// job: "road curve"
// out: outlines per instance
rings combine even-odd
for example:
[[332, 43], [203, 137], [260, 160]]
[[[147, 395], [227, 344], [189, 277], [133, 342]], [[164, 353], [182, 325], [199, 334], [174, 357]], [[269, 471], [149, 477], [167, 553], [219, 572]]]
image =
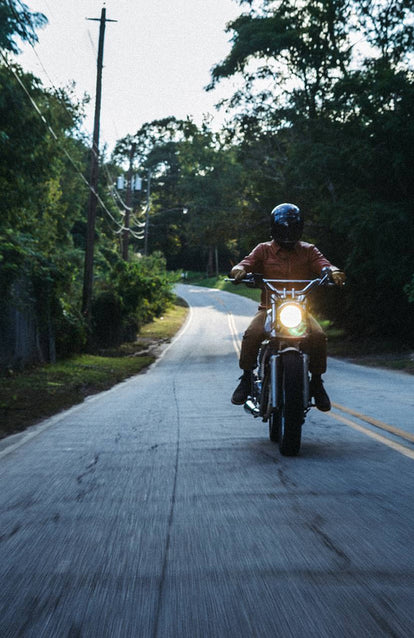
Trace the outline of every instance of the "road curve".
[[402, 638], [414, 636], [413, 483], [414, 473], [413, 442], [400, 433], [413, 434], [413, 378], [331, 360], [326, 385], [336, 407], [329, 415], [312, 410], [304, 428], [302, 453], [298, 458], [283, 458], [267, 437], [266, 425], [229, 403], [239, 373], [236, 354], [242, 333], [255, 309], [252, 301], [221, 291], [180, 285], [179, 292], [192, 306], [185, 328], [154, 367], [19, 437], [9, 437], [0, 451], [0, 637], [165, 638], [279, 637], [386, 636]]

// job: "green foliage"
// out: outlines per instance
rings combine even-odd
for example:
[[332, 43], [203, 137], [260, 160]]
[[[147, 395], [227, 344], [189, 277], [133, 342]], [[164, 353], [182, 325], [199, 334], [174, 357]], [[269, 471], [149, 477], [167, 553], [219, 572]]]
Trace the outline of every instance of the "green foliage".
[[413, 275], [410, 283], [405, 286], [404, 289], [408, 297], [408, 299], [410, 303], [414, 303], [414, 275]]
[[[171, 117], [145, 124], [133, 137], [128, 136], [117, 143], [113, 156], [114, 160], [124, 164], [131, 156], [132, 149], [141, 162], [140, 171], [144, 175], [151, 169], [151, 198], [149, 216], [148, 243], [150, 251], [160, 251], [165, 254], [169, 268], [186, 267], [204, 268], [211, 260], [215, 247], [222, 257], [232, 254], [229, 248], [233, 235], [236, 231], [239, 206], [238, 193], [241, 189], [241, 169], [234, 149], [225, 143], [220, 135], [212, 132], [207, 122], [197, 127], [190, 119], [181, 120]], [[148, 203], [145, 198], [140, 209]]]
[[3, 300], [9, 295], [11, 286], [17, 275], [25, 259], [25, 252], [21, 242], [17, 241], [13, 232], [8, 229], [4, 229], [2, 233], [0, 233], [0, 295]]
[[114, 290], [102, 288], [94, 299], [92, 307], [93, 325], [93, 339], [96, 345], [103, 347], [108, 347], [120, 344], [122, 341], [122, 321], [121, 300]]
[[161, 315], [173, 299], [172, 286], [177, 277], [166, 272], [165, 260], [160, 253], [155, 253], [149, 257], [142, 257], [130, 262], [118, 260], [111, 270], [108, 279], [101, 282], [97, 288], [97, 292], [93, 305], [93, 334], [94, 340], [97, 345], [106, 347], [116, 345], [126, 340], [133, 340], [142, 325]]
[[414, 215], [413, 157], [414, 130], [413, 117], [414, 79], [410, 65], [413, 48], [413, 4], [407, 0], [366, 1], [352, 0], [307, 0], [303, 3], [263, 1], [244, 2], [250, 9], [228, 26], [233, 38], [233, 46], [227, 58], [213, 69], [212, 86], [224, 78], [238, 76], [243, 84], [226, 106], [237, 111], [229, 134], [239, 148], [238, 158], [245, 171], [244, 207], [243, 218], [247, 223], [247, 231], [239, 244], [243, 255], [257, 242], [267, 238], [267, 215], [274, 205], [283, 201], [294, 201], [306, 212], [305, 239], [315, 242], [333, 263], [347, 270], [348, 285], [342, 297], [330, 308], [330, 316], [353, 331], [382, 338], [394, 335], [413, 343], [413, 309], [406, 298], [412, 298]]
[[47, 23], [47, 19], [43, 14], [36, 12], [31, 12], [27, 6], [22, 2], [14, 0], [0, 0], [0, 49], [3, 49], [18, 53], [19, 49], [15, 41], [16, 36], [23, 41], [27, 41], [33, 44], [37, 41], [36, 29], [42, 27]]
[[[54, 351], [53, 340], [54, 334], [58, 357], [83, 350], [89, 336], [84, 318], [80, 312], [86, 225], [86, 206], [89, 193], [81, 174], [89, 175], [89, 153], [78, 129], [83, 115], [83, 104], [75, 101], [70, 90], [45, 90], [38, 79], [3, 57], [4, 64], [0, 64], [0, 292], [3, 300], [4, 330], [13, 333], [13, 327], [8, 325], [9, 309], [18, 308], [33, 326], [36, 334], [45, 335], [48, 348]], [[110, 216], [99, 207], [97, 212], [94, 273], [96, 280], [94, 336], [98, 343], [116, 343], [127, 337], [132, 338], [141, 324], [162, 312], [171, 297], [171, 279], [166, 275], [164, 259], [159, 255], [125, 264], [115, 252], [117, 238], [111, 214], [119, 217], [119, 207], [111, 201], [108, 183], [109, 172], [101, 170], [98, 189]], [[0, 47], [17, 52], [16, 37], [32, 43], [36, 41], [35, 29], [45, 24], [45, 17], [29, 11], [23, 3], [11, 0], [6, 3], [0, 0]], [[136, 150], [155, 156], [154, 162], [167, 166], [154, 145], [154, 139], [162, 137], [169, 160], [175, 163], [171, 139], [182, 127], [172, 119], [145, 126], [143, 130], [143, 145]], [[118, 158], [127, 149], [127, 160], [132, 156], [129, 137], [120, 147]]]
[[[73, 247], [71, 230], [76, 219], [83, 214], [86, 193], [83, 183], [68, 159], [66, 152], [82, 166], [84, 148], [80, 140], [71, 135], [78, 128], [81, 106], [71, 103], [70, 96], [62, 91], [54, 92], [45, 91], [32, 75], [23, 73], [17, 65], [10, 67], [0, 65], [0, 292], [4, 301], [32, 316], [40, 333], [55, 333], [58, 355], [81, 349], [85, 339], [85, 327], [77, 309], [79, 294], [79, 276], [82, 266], [82, 258]], [[59, 137], [55, 139], [31, 104], [15, 76], [18, 75]]]
[[56, 351], [61, 359], [75, 353], [83, 352], [87, 342], [87, 328], [86, 323], [77, 305], [68, 301], [66, 295], [62, 295], [59, 300], [59, 311], [56, 316], [54, 323], [56, 343]]

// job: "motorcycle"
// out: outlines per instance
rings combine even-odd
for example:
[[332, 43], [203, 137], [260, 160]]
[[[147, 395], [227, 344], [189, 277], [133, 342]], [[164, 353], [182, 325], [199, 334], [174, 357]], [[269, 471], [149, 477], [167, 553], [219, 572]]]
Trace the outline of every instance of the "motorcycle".
[[[255, 417], [261, 417], [264, 422], [268, 422], [270, 440], [278, 443], [281, 454], [287, 456], [295, 456], [300, 452], [302, 427], [308, 412], [313, 405], [311, 401], [310, 390], [309, 356], [306, 352], [306, 344], [310, 333], [308, 323], [307, 297], [316, 287], [332, 284], [329, 269], [323, 270], [320, 277], [313, 280], [285, 280], [267, 279], [260, 275], [250, 274], [238, 283], [244, 283], [249, 287], [257, 287], [266, 289], [268, 309], [264, 327], [265, 338], [262, 343], [258, 355], [257, 370], [252, 376], [251, 392], [244, 405], [244, 409]], [[305, 286], [299, 289], [294, 288], [295, 285]]]

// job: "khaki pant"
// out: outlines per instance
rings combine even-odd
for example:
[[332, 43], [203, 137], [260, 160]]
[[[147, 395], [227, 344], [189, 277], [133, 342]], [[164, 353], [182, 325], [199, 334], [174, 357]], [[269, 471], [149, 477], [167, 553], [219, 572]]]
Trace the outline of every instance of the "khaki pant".
[[[264, 324], [266, 316], [266, 310], [259, 310], [254, 317], [243, 335], [239, 365], [242, 370], [251, 370], [255, 368], [257, 364], [257, 356], [261, 343], [265, 337], [264, 328]], [[311, 315], [307, 315], [311, 334], [304, 342], [304, 350], [309, 356], [309, 369], [312, 374], [320, 375], [326, 372], [327, 358], [327, 339], [319, 323]]]

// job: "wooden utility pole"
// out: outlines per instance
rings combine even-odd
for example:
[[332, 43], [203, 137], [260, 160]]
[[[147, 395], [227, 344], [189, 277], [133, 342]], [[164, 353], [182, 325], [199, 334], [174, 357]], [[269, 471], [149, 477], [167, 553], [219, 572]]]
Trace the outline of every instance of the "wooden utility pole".
[[148, 247], [149, 225], [149, 214], [150, 210], [151, 190], [151, 178], [152, 174], [150, 169], [148, 169], [147, 193], [147, 202], [145, 218], [144, 237], [144, 255], [147, 256], [148, 254]]
[[103, 6], [100, 19], [96, 18], [90, 18], [87, 20], [100, 21], [100, 26], [99, 41], [97, 63], [97, 74], [95, 108], [93, 139], [91, 157], [90, 188], [88, 205], [87, 228], [85, 258], [83, 290], [82, 309], [83, 314], [89, 323], [91, 316], [91, 310], [93, 287], [93, 272], [95, 229], [99, 167], [99, 144], [102, 78], [104, 39], [106, 22], [117, 22], [113, 20], [106, 19], [106, 10]]
[[136, 148], [136, 144], [134, 142], [131, 146], [129, 158], [129, 169], [127, 175], [127, 181], [128, 179], [126, 194], [126, 208], [125, 213], [124, 224], [125, 230], [123, 231], [122, 252], [122, 256], [125, 261], [128, 261], [129, 235], [130, 218], [130, 214], [132, 203], [132, 189], [133, 167], [133, 163], [135, 155]]

